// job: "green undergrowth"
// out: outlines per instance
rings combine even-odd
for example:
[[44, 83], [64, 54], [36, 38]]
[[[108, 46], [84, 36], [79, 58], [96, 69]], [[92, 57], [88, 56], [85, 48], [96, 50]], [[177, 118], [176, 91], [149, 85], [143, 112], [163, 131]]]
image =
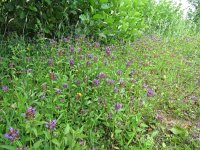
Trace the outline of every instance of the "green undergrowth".
[[[0, 59], [0, 131], [0, 145], [1, 149], [14, 149], [18, 148], [39, 149], [69, 149], [73, 150], [86, 149], [120, 149], [125, 150], [144, 149], [199, 149], [200, 123], [200, 112], [199, 89], [200, 79], [199, 75], [200, 55], [200, 36], [186, 36], [177, 38], [163, 39], [154, 35], [147, 35], [131, 43], [121, 43], [110, 45], [105, 45], [82, 38], [78, 38], [74, 40], [70, 38], [56, 41], [41, 38], [31, 42], [26, 42], [18, 37], [16, 38], [11, 38], [6, 42], [1, 44]], [[5, 135], [12, 127], [20, 132], [13, 135], [10, 140]], [[56, 119], [56, 124], [50, 128], [48, 122]]]

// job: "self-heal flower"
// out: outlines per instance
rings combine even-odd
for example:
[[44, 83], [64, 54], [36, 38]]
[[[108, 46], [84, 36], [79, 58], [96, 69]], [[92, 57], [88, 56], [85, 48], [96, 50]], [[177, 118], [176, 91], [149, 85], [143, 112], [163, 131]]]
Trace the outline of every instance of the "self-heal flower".
[[24, 116], [29, 119], [31, 119], [35, 117], [36, 111], [35, 107], [30, 106], [26, 111], [26, 113], [23, 113], [22, 116]]
[[99, 80], [95, 79], [94, 78], [93, 82], [92, 82], [94, 86], [98, 86], [100, 84]]
[[61, 90], [57, 88], [56, 90], [55, 88], [55, 91], [57, 95], [61, 94]]
[[46, 122], [46, 128], [50, 129], [51, 130], [55, 129], [57, 121], [56, 119], [52, 120], [48, 121], [50, 122]]
[[114, 90], [115, 93], [119, 93], [119, 89], [115, 87]]
[[48, 64], [49, 66], [53, 66], [54, 62], [52, 58], [51, 58], [49, 59], [48, 60]]
[[114, 106], [115, 110], [118, 111], [122, 108], [122, 104], [120, 103], [115, 103]]
[[120, 80], [119, 82], [121, 86], [124, 86], [125, 85], [125, 81], [121, 79]]
[[117, 75], [122, 75], [122, 70], [117, 70]]
[[4, 85], [2, 85], [2, 89], [5, 93], [6, 92], [9, 90], [8, 86]]
[[69, 62], [70, 66], [74, 66], [75, 62], [74, 63], [74, 59], [71, 59]]
[[68, 88], [68, 84], [67, 83], [63, 83], [63, 88]]
[[147, 96], [151, 97], [155, 96], [155, 95], [154, 91], [150, 88], [147, 88]]
[[115, 81], [111, 79], [107, 79], [106, 82], [108, 85], [114, 85]]
[[92, 54], [88, 54], [88, 58], [91, 58], [89, 59], [93, 58], [93, 55]]
[[96, 76], [100, 79], [106, 78], [106, 74], [102, 72], [100, 73]]
[[109, 55], [111, 54], [111, 48], [110, 47], [106, 47], [106, 54]]
[[11, 141], [13, 141], [17, 139], [18, 139], [19, 135], [19, 130], [17, 130], [11, 127], [12, 128], [10, 128], [8, 133], [4, 134], [5, 137]]

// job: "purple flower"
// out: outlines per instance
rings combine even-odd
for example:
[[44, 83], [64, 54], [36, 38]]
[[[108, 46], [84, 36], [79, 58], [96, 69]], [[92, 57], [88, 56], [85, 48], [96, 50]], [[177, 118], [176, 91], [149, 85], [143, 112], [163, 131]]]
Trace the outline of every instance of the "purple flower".
[[124, 86], [125, 85], [125, 81], [121, 79], [120, 80], [119, 82], [121, 86]]
[[94, 45], [95, 48], [99, 48], [100, 47], [100, 43], [99, 42], [95, 42]]
[[95, 79], [94, 78], [93, 82], [92, 82], [94, 86], [98, 86], [100, 84], [99, 80]]
[[114, 85], [115, 81], [111, 79], [107, 79], [106, 82], [108, 85]]
[[88, 54], [88, 58], [91, 58], [89, 59], [93, 58], [92, 54]]
[[9, 87], [5, 85], [2, 85], [2, 89], [5, 93], [6, 92], [9, 90]]
[[5, 137], [11, 141], [12, 141], [16, 140], [19, 136], [19, 130], [17, 130], [11, 127], [12, 128], [10, 128], [8, 133], [4, 134]]
[[198, 122], [196, 126], [198, 128], [200, 128], [200, 122]]
[[68, 84], [67, 83], [63, 83], [63, 88], [68, 88]]
[[74, 59], [71, 59], [69, 62], [70, 66], [74, 66], [75, 62], [74, 63]]
[[76, 80], [75, 82], [77, 85], [80, 84], [80, 80]]
[[109, 55], [111, 54], [111, 48], [110, 47], [106, 47], [106, 54]]
[[119, 89], [115, 87], [114, 90], [115, 93], [119, 93]]
[[133, 60], [131, 60], [126, 63], [126, 67], [129, 67], [133, 62]]
[[106, 78], [106, 74], [102, 72], [100, 73], [96, 76], [100, 79]]
[[23, 113], [22, 116], [25, 116], [29, 119], [31, 119], [35, 117], [36, 111], [35, 107], [30, 106], [26, 111], [26, 113]]
[[70, 49], [70, 53], [73, 53], [75, 50], [74, 46], [71, 46]]
[[51, 58], [47, 60], [49, 61], [48, 62], [49, 66], [53, 66], [54, 62], [52, 58]]
[[122, 104], [120, 103], [115, 103], [114, 106], [115, 110], [118, 111], [122, 108]]
[[118, 70], [117, 73], [117, 75], [122, 75], [123, 71], [122, 73], [122, 70]]
[[49, 75], [51, 80], [55, 81], [57, 78], [56, 74], [54, 72], [50, 72]]
[[98, 56], [94, 56], [93, 59], [96, 63], [98, 60]]
[[57, 123], [56, 119], [52, 120], [48, 121], [50, 122], [46, 122], [46, 128], [51, 129], [51, 130], [55, 129], [56, 125], [56, 121]]
[[164, 118], [162, 115], [158, 114], [156, 115], [156, 119], [162, 121]]
[[87, 61], [87, 64], [88, 66], [91, 65], [91, 61]]
[[147, 88], [147, 96], [151, 97], [155, 96], [155, 95], [154, 91], [150, 88]]
[[55, 91], [57, 95], [61, 94], [61, 90], [57, 88], [56, 87]]

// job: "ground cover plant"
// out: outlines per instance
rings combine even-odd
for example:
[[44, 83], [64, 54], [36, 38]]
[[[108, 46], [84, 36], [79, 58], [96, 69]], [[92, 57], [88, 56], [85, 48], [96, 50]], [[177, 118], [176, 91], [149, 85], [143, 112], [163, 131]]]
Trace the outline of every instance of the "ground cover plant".
[[127, 43], [117, 43], [109, 45], [105, 45], [99, 42], [92, 41], [83, 37], [74, 38], [68, 37], [58, 41], [44, 38], [40, 38], [31, 42], [26, 42], [21, 38], [13, 36], [6, 43], [2, 43], [0, 55], [0, 84], [1, 88], [0, 93], [0, 145], [1, 149], [78, 149], [158, 149], [200, 149], [199, 140], [200, 133], [199, 88], [200, 81], [199, 76], [200, 36], [184, 36], [177, 39], [170, 38], [170, 39], [163, 38], [153, 35], [146, 35], [133, 42]]

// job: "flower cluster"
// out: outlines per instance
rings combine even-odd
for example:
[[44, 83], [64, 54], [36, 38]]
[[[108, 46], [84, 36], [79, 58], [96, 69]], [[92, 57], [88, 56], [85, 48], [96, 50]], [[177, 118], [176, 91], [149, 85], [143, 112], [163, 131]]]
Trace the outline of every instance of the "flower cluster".
[[10, 128], [8, 133], [4, 134], [5, 137], [11, 141], [13, 141], [19, 138], [19, 130], [17, 130], [11, 127], [12, 128]]
[[51, 130], [55, 129], [57, 121], [56, 119], [52, 120], [48, 121], [50, 122], [46, 122], [46, 128], [50, 129]]
[[24, 116], [29, 119], [31, 119], [35, 117], [36, 111], [35, 107], [30, 106], [26, 111], [26, 113], [23, 113], [22, 116]]

